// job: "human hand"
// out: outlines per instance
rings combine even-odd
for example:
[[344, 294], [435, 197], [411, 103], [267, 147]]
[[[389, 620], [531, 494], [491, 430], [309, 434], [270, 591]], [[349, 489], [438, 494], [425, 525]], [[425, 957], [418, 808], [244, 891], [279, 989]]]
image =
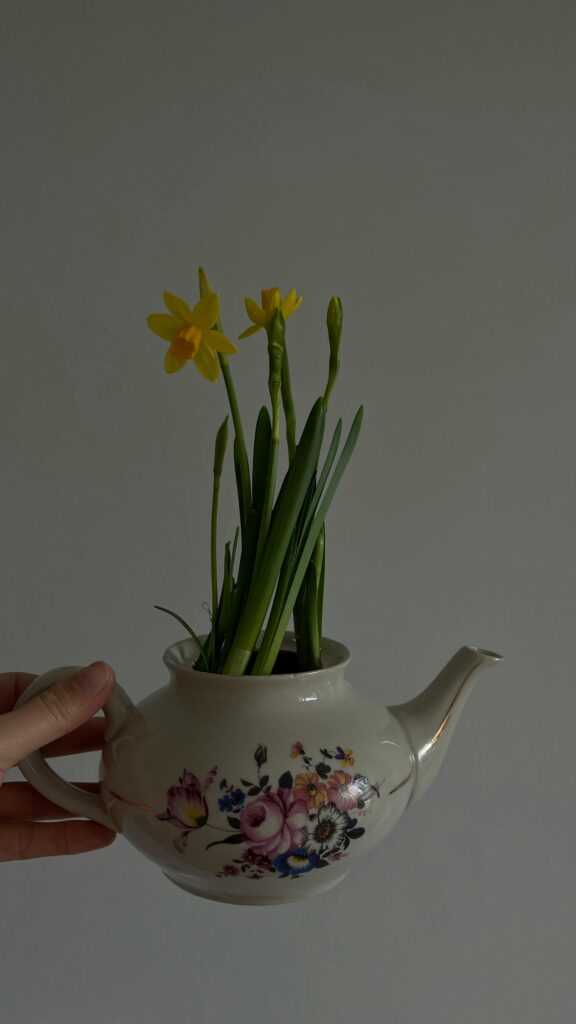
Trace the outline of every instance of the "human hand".
[[[24, 673], [0, 673], [0, 862], [6, 861], [85, 852], [106, 846], [113, 842], [116, 833], [95, 822], [87, 820], [58, 820], [76, 818], [74, 814], [59, 807], [40, 794], [28, 782], [3, 783], [7, 770], [33, 751], [40, 749], [45, 757], [60, 756], [103, 748], [105, 723], [103, 718], [92, 718], [109, 697], [115, 684], [114, 671], [101, 660], [76, 673], [71, 679], [57, 683], [18, 708], [13, 708], [21, 693], [37, 677]], [[99, 792], [99, 783], [76, 783], [82, 788], [91, 792]]]

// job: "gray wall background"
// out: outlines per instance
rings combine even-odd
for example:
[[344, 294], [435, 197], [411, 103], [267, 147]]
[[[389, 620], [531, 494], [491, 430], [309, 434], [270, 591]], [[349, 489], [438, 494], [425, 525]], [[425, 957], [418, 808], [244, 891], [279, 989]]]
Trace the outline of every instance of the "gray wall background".
[[[383, 845], [334, 892], [307, 903], [268, 909], [236, 908], [188, 898], [120, 838], [111, 849], [80, 857], [1, 866], [1, 1017], [6, 1024], [149, 1024], [164, 1019], [219, 1024], [230, 1021], [414, 1023], [565, 1022], [574, 1017], [574, 663], [575, 575], [574, 372], [574, 5], [569, 3], [350, 3], [38, 2], [24, 0], [4, 6], [2, 213], [2, 670], [42, 671], [56, 664], [107, 659], [135, 700], [163, 683], [162, 650], [181, 635], [152, 605], [165, 602], [205, 625], [202, 601], [208, 598], [209, 479], [214, 432], [226, 409], [223, 386], [209, 386], [191, 368], [171, 378], [162, 373], [163, 344], [144, 325], [166, 288], [194, 298], [196, 265], [203, 262], [223, 296], [225, 327], [233, 337], [245, 327], [242, 298], [272, 284], [298, 288], [306, 300], [289, 328], [300, 420], [324, 381], [326, 350], [322, 318], [330, 294], [341, 293], [347, 317], [342, 375], [334, 406], [348, 421], [361, 400], [368, 409], [361, 444], [330, 515], [326, 632], [352, 647], [351, 678], [369, 694], [391, 704], [417, 693], [462, 642], [499, 649], [507, 661], [482, 680], [461, 721], [439, 781]], [[233, 366], [250, 434], [265, 383], [263, 337], [246, 340]], [[71, 778], [95, 777], [96, 754], [56, 765]], [[231, 476], [225, 490], [233, 523]]]

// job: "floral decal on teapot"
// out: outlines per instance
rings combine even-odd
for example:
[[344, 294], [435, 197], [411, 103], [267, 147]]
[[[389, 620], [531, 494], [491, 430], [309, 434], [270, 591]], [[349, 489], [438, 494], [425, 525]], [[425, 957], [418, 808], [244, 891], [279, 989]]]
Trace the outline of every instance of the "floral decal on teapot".
[[170, 787], [167, 792], [167, 810], [162, 814], [157, 815], [157, 819], [168, 821], [180, 830], [180, 835], [174, 839], [174, 845], [179, 852], [184, 852], [189, 834], [207, 824], [209, 813], [207, 803], [204, 795], [218, 773], [215, 766], [209, 773], [202, 784], [192, 772], [184, 770], [177, 786]]
[[240, 779], [240, 786], [223, 777], [219, 783], [218, 809], [225, 815], [229, 828], [211, 823], [205, 793], [217, 777], [217, 767], [212, 768], [202, 783], [193, 773], [185, 769], [177, 785], [167, 789], [167, 811], [156, 816], [159, 820], [169, 822], [180, 831], [173, 844], [181, 854], [185, 851], [189, 835], [205, 827], [227, 833], [225, 838], [208, 843], [206, 848], [225, 844], [243, 846], [241, 856], [224, 865], [217, 877], [238, 876], [256, 879], [273, 872], [282, 878], [296, 878], [315, 868], [321, 868], [344, 857], [351, 841], [361, 837], [365, 830], [358, 826], [358, 817], [365, 813], [366, 804], [374, 796], [380, 797], [379, 787], [360, 774], [352, 774], [344, 769], [354, 767], [354, 751], [337, 746], [335, 750], [320, 749], [321, 759], [316, 763], [307, 754], [302, 744], [297, 742], [292, 745], [290, 757], [301, 762], [298, 773], [284, 772], [273, 787], [269, 775], [261, 772], [267, 761], [267, 748], [261, 743], [254, 753], [257, 781]]

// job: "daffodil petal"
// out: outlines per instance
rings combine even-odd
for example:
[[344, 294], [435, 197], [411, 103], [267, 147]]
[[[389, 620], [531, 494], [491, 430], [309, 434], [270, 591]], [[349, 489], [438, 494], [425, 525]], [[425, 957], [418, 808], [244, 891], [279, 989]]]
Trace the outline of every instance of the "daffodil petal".
[[262, 328], [259, 326], [251, 326], [241, 333], [238, 339], [243, 339], [256, 333]]
[[180, 360], [174, 355], [171, 348], [169, 348], [166, 353], [164, 361], [164, 368], [167, 373], [173, 373], [182, 369], [188, 360]]
[[167, 307], [173, 315], [177, 317], [181, 322], [190, 323], [191, 321], [191, 312], [190, 308], [184, 300], [177, 296], [167, 291], [166, 290], [163, 294], [164, 301]]
[[209, 381], [214, 382], [217, 380], [220, 374], [220, 365], [216, 354], [209, 346], [202, 344], [194, 358], [194, 363], [202, 375]]
[[262, 307], [257, 304], [251, 297], [245, 297], [245, 306], [248, 317], [253, 323], [259, 327], [262, 327], [266, 325], [268, 319]]
[[219, 319], [220, 311], [219, 297], [217, 293], [211, 293], [207, 295], [196, 304], [191, 312], [191, 322], [202, 330], [209, 330], [213, 328]]
[[276, 310], [280, 308], [281, 304], [281, 298], [280, 289], [276, 286], [269, 289], [262, 289], [261, 294], [262, 307], [268, 315], [270, 319]]
[[151, 331], [160, 337], [170, 342], [182, 327], [181, 321], [175, 317], [164, 314], [153, 314], [147, 317], [147, 323]]
[[208, 346], [215, 351], [227, 354], [233, 354], [238, 351], [237, 346], [229, 339], [220, 332], [212, 330], [204, 331], [202, 336]]
[[287, 319], [298, 308], [302, 301], [302, 297], [297, 297], [296, 289], [292, 289], [285, 297], [281, 305], [283, 316]]

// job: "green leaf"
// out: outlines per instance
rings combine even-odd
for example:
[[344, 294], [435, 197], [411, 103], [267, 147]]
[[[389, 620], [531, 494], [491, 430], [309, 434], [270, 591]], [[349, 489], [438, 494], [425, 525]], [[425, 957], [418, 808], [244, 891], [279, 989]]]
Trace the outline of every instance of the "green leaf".
[[242, 539], [242, 548], [237, 582], [234, 588], [228, 628], [218, 669], [220, 673], [233, 642], [239, 619], [251, 581], [251, 577], [258, 538], [258, 518], [253, 508], [249, 513]]
[[[324, 522], [320, 536], [322, 539], [322, 556], [317, 598], [318, 602], [317, 611], [317, 617], [321, 646], [323, 631], [323, 610], [325, 583], [326, 555], [325, 523]], [[317, 543], [315, 553], [318, 547]], [[320, 658], [321, 656], [321, 647], [320, 649]]]
[[237, 527], [235, 532], [232, 550], [231, 561], [231, 568], [230, 570], [233, 575], [235, 565], [236, 557], [238, 541], [240, 532], [239, 528]]
[[326, 484], [327, 479], [334, 462], [340, 442], [342, 430], [342, 419], [339, 419], [333, 434], [331, 442], [322, 470], [318, 479], [317, 485], [307, 510], [306, 520], [303, 526], [302, 534], [305, 534], [309, 528], [317, 508]]
[[218, 612], [217, 621], [217, 635], [218, 645], [221, 645], [229, 632], [232, 607], [232, 594], [234, 581], [232, 576], [231, 569], [230, 542], [226, 546], [225, 564], [221, 595]]
[[260, 521], [265, 497], [269, 460], [272, 430], [270, 415], [266, 406], [262, 406], [259, 413], [255, 430], [253, 456], [252, 481], [253, 507]]
[[235, 829], [240, 829], [241, 825], [239, 819], [235, 818], [236, 817], [227, 816], [227, 820], [230, 826]]
[[290, 771], [286, 771], [280, 778], [278, 784], [279, 788], [291, 789], [293, 785], [293, 777]]
[[237, 435], [234, 439], [233, 452], [235, 476], [238, 498], [240, 521], [243, 529], [245, 522], [244, 497], [244, 485], [242, 461], [239, 444]]
[[205, 667], [203, 671], [209, 671], [205, 653], [202, 643], [190, 625], [179, 615], [166, 607], [154, 605], [155, 608], [168, 614], [177, 620], [188, 632], [197, 645], [199, 652], [199, 661], [203, 661]]
[[282, 565], [303, 501], [316, 468], [323, 437], [326, 413], [324, 402], [320, 397], [315, 404], [309, 416], [293, 460], [286, 474], [272, 514], [270, 525], [260, 560], [241, 614], [233, 645], [224, 665], [224, 672], [228, 674], [243, 674], [249, 662], [277, 584]]
[[[342, 419], [337, 423], [319, 479], [317, 483], [314, 475], [302, 506], [283, 566], [266, 630], [261, 646], [261, 651], [277, 631], [284, 610], [286, 598], [296, 565], [296, 558], [301, 540], [308, 531], [338, 449], [342, 430]], [[305, 671], [319, 666], [321, 655], [321, 619], [316, 618], [323, 602], [318, 597], [318, 587], [316, 583], [311, 593], [307, 584], [311, 581], [305, 578], [294, 602], [293, 613], [299, 669]], [[254, 671], [260, 666], [261, 662], [257, 660]]]
[[296, 566], [290, 587], [281, 614], [275, 618], [272, 627], [266, 629], [253, 670], [254, 674], [268, 674], [272, 669], [281, 646], [290, 616], [303, 581], [317, 540], [333, 497], [353, 452], [360, 432], [363, 415], [363, 407], [359, 408], [350, 430], [347, 439], [314, 518], [310, 524], [307, 534], [301, 541], [296, 559]]

